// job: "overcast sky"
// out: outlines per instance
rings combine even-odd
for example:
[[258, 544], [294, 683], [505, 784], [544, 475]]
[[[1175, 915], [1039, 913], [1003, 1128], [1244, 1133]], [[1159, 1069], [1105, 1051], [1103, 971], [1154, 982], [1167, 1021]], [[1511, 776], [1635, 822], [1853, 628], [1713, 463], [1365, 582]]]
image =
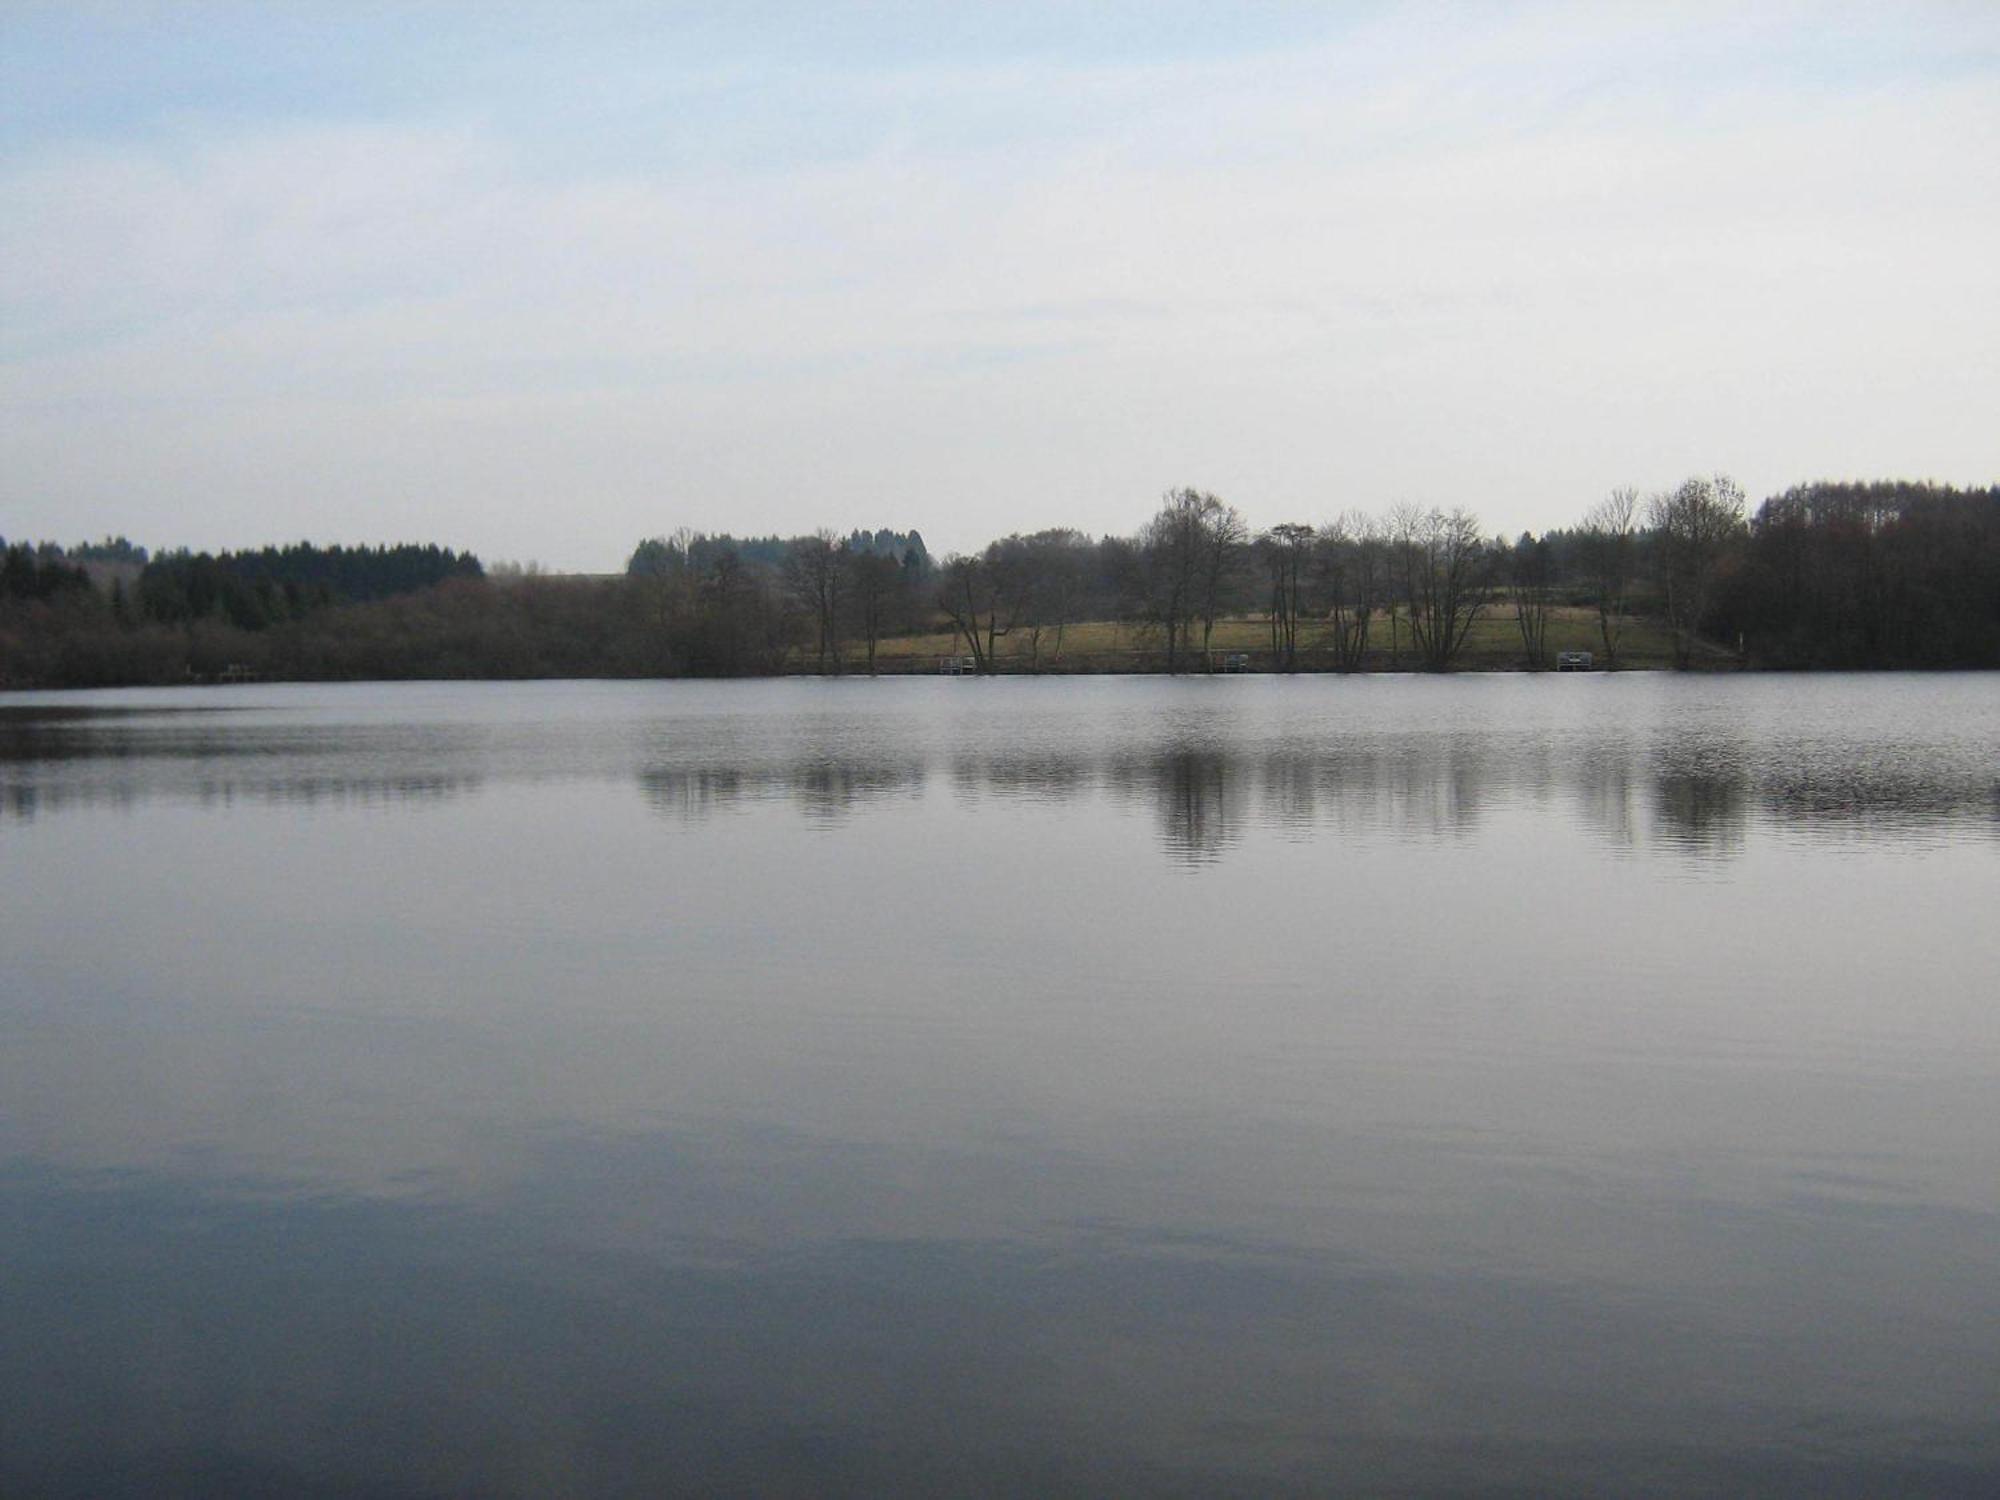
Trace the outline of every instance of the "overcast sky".
[[1130, 532], [1170, 486], [1213, 489], [1259, 526], [1408, 501], [1473, 507], [1493, 532], [1567, 524], [1608, 488], [1728, 470], [1757, 498], [1811, 477], [2000, 478], [2000, 6], [1578, 6], [750, 5], [57, 4], [5, 3], [0, 28], [0, 535], [68, 540], [121, 531], [150, 546], [424, 539], [563, 568], [615, 569], [640, 537], [682, 525], [746, 532], [917, 525], [938, 551], [1053, 524]]

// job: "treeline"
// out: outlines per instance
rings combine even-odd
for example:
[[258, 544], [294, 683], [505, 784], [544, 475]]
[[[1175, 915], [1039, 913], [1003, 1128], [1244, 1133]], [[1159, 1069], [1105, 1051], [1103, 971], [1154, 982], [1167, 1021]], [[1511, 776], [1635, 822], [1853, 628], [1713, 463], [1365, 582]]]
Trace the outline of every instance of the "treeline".
[[2000, 488], [1964, 491], [1924, 483], [1812, 483], [1768, 500], [1750, 517], [1740, 485], [1718, 473], [1645, 496], [1634, 488], [1618, 488], [1590, 507], [1573, 527], [1512, 539], [1486, 536], [1472, 511], [1402, 505], [1380, 514], [1352, 510], [1329, 524], [1283, 523], [1253, 535], [1236, 509], [1199, 490], [1172, 491], [1136, 537], [1095, 540], [1067, 530], [1009, 537], [942, 563], [935, 603], [981, 671], [998, 668], [1001, 640], [1025, 632], [1025, 662], [1039, 664], [1045, 641], [1059, 659], [1068, 624], [1116, 617], [1145, 627], [1169, 671], [1212, 666], [1216, 622], [1251, 617], [1263, 622], [1268, 662], [1280, 669], [1356, 670], [1378, 658], [1385, 627], [1426, 668], [1445, 671], [1459, 661], [1480, 622], [1502, 622], [1522, 667], [1550, 665], [1550, 621], [1557, 610], [1588, 611], [1604, 666], [1618, 667], [1633, 619], [1654, 618], [1668, 628], [1674, 665], [2000, 667]]
[[[951, 556], [941, 568], [936, 604], [981, 672], [999, 668], [1002, 640], [1022, 636], [1028, 663], [1060, 662], [1070, 625], [1111, 617], [1137, 625], [1168, 672], [1213, 668], [1215, 627], [1223, 619], [1257, 618], [1264, 628], [1267, 663], [1281, 670], [1362, 668], [1380, 654], [1385, 635], [1406, 642], [1414, 663], [1441, 671], [1457, 663], [1474, 626], [1504, 597], [1516, 609], [1523, 665], [1547, 665], [1547, 622], [1567, 580], [1557, 565], [1560, 549], [1525, 536], [1518, 545], [1484, 536], [1472, 512], [1403, 506], [1379, 516], [1355, 510], [1328, 524], [1283, 523], [1254, 536], [1239, 512], [1212, 494], [1186, 488], [1170, 493], [1136, 536], [1095, 539], [1064, 529], [1003, 538], [976, 555]], [[1613, 648], [1624, 617], [1623, 598], [1610, 616]], [[1628, 533], [1621, 555], [1636, 555], [1637, 541]]]
[[[1215, 625], [1224, 618], [1258, 617], [1268, 625], [1269, 662], [1281, 668], [1357, 669], [1371, 663], [1386, 631], [1421, 665], [1442, 670], [1458, 662], [1473, 626], [1504, 597], [1519, 627], [1523, 664], [1547, 665], [1548, 614], [1564, 600], [1601, 599], [1605, 653], [1613, 665], [1641, 565], [1662, 548], [1643, 530], [1635, 496], [1612, 536], [1599, 530], [1515, 543], [1485, 537], [1470, 512], [1402, 507], [1379, 517], [1354, 512], [1327, 526], [1287, 524], [1253, 537], [1239, 512], [1212, 495], [1188, 489], [1172, 492], [1137, 535], [1096, 538], [1067, 527], [1006, 536], [975, 552], [933, 562], [915, 533], [859, 532], [749, 541], [685, 532], [642, 540], [628, 561], [627, 578], [646, 600], [653, 660], [669, 674], [734, 675], [775, 670], [788, 661], [819, 671], [874, 670], [881, 640], [914, 632], [947, 632], [979, 671], [1062, 668], [1072, 625], [1113, 619], [1134, 624], [1168, 672], [1212, 667]], [[1692, 642], [1704, 613], [1715, 561], [1675, 550], [1678, 601]], [[1695, 491], [1712, 493], [1717, 481], [1695, 481]]]
[[91, 687], [177, 683], [247, 677], [293, 680], [512, 678], [667, 675], [673, 664], [655, 653], [639, 595], [623, 579], [533, 578], [510, 584], [463, 578], [388, 599], [336, 606], [250, 630], [220, 613], [172, 624], [121, 615], [104, 592], [88, 588], [30, 604], [0, 603], [0, 687]]
[[842, 669], [847, 641], [860, 637], [864, 667], [874, 669], [876, 648], [884, 636], [925, 627], [935, 612], [928, 599], [934, 566], [920, 534], [883, 529], [838, 535], [824, 530], [802, 537], [742, 539], [687, 531], [641, 541], [628, 561], [627, 580], [644, 600], [652, 653], [666, 675], [731, 676], [778, 671], [796, 650], [810, 649], [817, 670]]
[[[436, 546], [266, 548], [256, 552], [147, 554], [119, 537], [81, 560], [76, 549], [14, 543], [0, 560], [0, 685], [104, 685], [246, 675], [310, 678], [758, 675], [790, 670], [873, 671], [881, 643], [897, 636], [942, 636], [980, 671], [1147, 665], [1178, 671], [1215, 668], [1218, 622], [1254, 620], [1260, 665], [1282, 670], [1361, 670], [1380, 665], [1550, 665], [1551, 619], [1588, 620], [1602, 666], [1621, 666], [1635, 620], [1664, 625], [1675, 665], [2000, 667], [2000, 488], [1957, 490], [1923, 483], [1818, 483], [1787, 490], [1748, 514], [1742, 488], [1717, 474], [1651, 494], [1615, 489], [1566, 528], [1509, 538], [1487, 534], [1471, 510], [1405, 506], [1253, 531], [1230, 504], [1196, 489], [1172, 491], [1134, 535], [1095, 537], [1065, 527], [999, 538], [976, 552], [934, 559], [915, 530], [741, 538], [684, 531], [639, 542], [620, 578], [485, 574], [476, 557]], [[1146, 652], [1118, 663], [1074, 653], [1074, 627], [1103, 620], [1131, 626]], [[1242, 624], [1231, 624], [1231, 652], [1242, 651]]]
[[1548, 666], [1551, 614], [1563, 606], [1593, 606], [1605, 665], [1618, 666], [1626, 625], [1639, 609], [1663, 614], [1673, 623], [1679, 664], [1733, 656], [1703, 641], [1744, 526], [1742, 490], [1721, 477], [1691, 480], [1642, 504], [1636, 490], [1617, 491], [1568, 531], [1510, 541], [1485, 535], [1471, 511], [1401, 506], [1379, 516], [1355, 510], [1326, 525], [1284, 523], [1254, 536], [1239, 512], [1214, 495], [1189, 488], [1171, 492], [1136, 535], [1095, 537], [1064, 527], [998, 538], [979, 551], [933, 562], [913, 533], [833, 533], [749, 542], [688, 532], [646, 539], [632, 553], [626, 576], [645, 597], [656, 669], [672, 674], [731, 675], [777, 670], [788, 661], [821, 672], [874, 669], [881, 640], [909, 633], [947, 633], [977, 671], [1062, 669], [1073, 625], [1116, 620], [1135, 626], [1152, 662], [1170, 672], [1212, 669], [1217, 622], [1250, 617], [1265, 626], [1265, 664], [1284, 670], [1359, 670], [1387, 658], [1444, 671], [1460, 662], [1476, 625], [1497, 613], [1512, 621], [1514, 665]]
[[1787, 666], [2000, 666], [2000, 486], [1970, 492], [1914, 483], [1823, 483], [1793, 488], [1761, 505], [1721, 609], [1763, 662]]
[[[672, 535], [642, 539], [627, 562], [627, 574], [633, 576], [660, 576], [689, 566], [699, 572], [711, 569], [721, 558], [730, 557], [743, 566], [774, 571], [784, 568], [793, 554], [807, 539], [774, 535], [744, 538], [682, 529]], [[832, 533], [815, 533], [813, 541], [822, 541], [851, 557], [874, 556], [887, 558], [920, 571], [929, 567], [929, 554], [919, 531], [899, 532], [884, 528], [874, 531], [856, 529], [837, 539]]]
[[372, 601], [431, 587], [452, 579], [484, 576], [477, 557], [431, 545], [319, 546], [303, 542], [283, 547], [214, 554], [183, 549], [154, 556], [138, 575], [138, 610], [145, 620], [177, 624], [219, 617], [245, 630], [258, 630], [338, 604]]
[[0, 603], [50, 600], [68, 592], [90, 590], [90, 577], [84, 568], [68, 561], [62, 549], [18, 543], [9, 544], [0, 538]]
[[[368, 647], [369, 622], [351, 609], [375, 601], [436, 593], [445, 583], [483, 579], [478, 558], [434, 545], [318, 546], [310, 543], [215, 554], [179, 549], [151, 555], [122, 536], [66, 548], [50, 542], [8, 547], [0, 571], [0, 685], [97, 685], [179, 681], [237, 670], [291, 676], [410, 674]], [[398, 646], [411, 663], [436, 662], [439, 654], [405, 633]], [[450, 664], [472, 670], [478, 662], [461, 654]]]

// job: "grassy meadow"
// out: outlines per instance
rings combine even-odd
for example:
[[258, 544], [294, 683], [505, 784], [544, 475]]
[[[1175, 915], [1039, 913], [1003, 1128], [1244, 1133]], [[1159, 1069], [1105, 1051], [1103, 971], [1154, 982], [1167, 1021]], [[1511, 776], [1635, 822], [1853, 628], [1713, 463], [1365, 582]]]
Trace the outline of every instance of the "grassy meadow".
[[[1164, 660], [1164, 641], [1145, 627], [1115, 620], [1072, 623], [1062, 633], [1059, 657], [1055, 630], [1045, 627], [1038, 636], [1020, 626], [998, 640], [995, 656], [1000, 671], [1110, 672], [1160, 669]], [[1489, 609], [1474, 623], [1457, 666], [1464, 669], [1507, 670], [1523, 665], [1522, 641], [1510, 606]], [[892, 672], [937, 671], [940, 658], [967, 654], [964, 641], [943, 628], [924, 633], [886, 638], [877, 643], [877, 669]], [[1639, 670], [1671, 666], [1671, 634], [1660, 621], [1629, 616], [1620, 638], [1620, 666]], [[1249, 653], [1252, 671], [1273, 669], [1269, 624], [1261, 618], [1234, 618], [1218, 621], [1210, 645], [1213, 653]], [[1601, 666], [1603, 653], [1595, 609], [1584, 607], [1552, 608], [1548, 632], [1548, 651], [1582, 650], [1594, 652]], [[1396, 621], [1394, 649], [1389, 617], [1379, 615], [1373, 623], [1365, 670], [1415, 670], [1420, 664], [1410, 639], [1407, 618]], [[1301, 630], [1300, 669], [1329, 670], [1334, 661], [1315, 630]], [[866, 659], [865, 643], [849, 642], [843, 652], [849, 667]], [[810, 652], [798, 657], [800, 666], [811, 666]]]

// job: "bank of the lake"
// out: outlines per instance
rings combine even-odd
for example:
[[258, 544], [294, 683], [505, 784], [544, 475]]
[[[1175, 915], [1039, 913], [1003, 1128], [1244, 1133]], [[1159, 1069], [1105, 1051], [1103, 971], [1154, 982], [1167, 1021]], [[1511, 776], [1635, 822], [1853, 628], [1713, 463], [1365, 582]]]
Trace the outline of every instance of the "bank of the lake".
[[[1160, 633], [1142, 622], [1094, 620], [1049, 627], [1015, 627], [974, 644], [943, 628], [883, 636], [874, 643], [851, 638], [824, 657], [792, 636], [690, 660], [676, 654], [631, 609], [634, 594], [620, 580], [538, 586], [459, 584], [378, 603], [338, 608], [255, 632], [210, 619], [183, 626], [118, 625], [90, 609], [50, 610], [0, 633], [0, 691], [262, 682], [601, 679], [935, 673], [972, 661], [976, 672], [992, 675], [1403, 672], [1425, 669], [1406, 617], [1389, 611], [1373, 622], [1365, 646], [1344, 660], [1314, 628], [1291, 651], [1276, 649], [1267, 620], [1233, 616], [1170, 656]], [[1594, 670], [1664, 670], [1677, 666], [1673, 634], [1660, 620], [1634, 616], [1613, 621], [1608, 651], [1605, 627], [1592, 608], [1553, 607], [1538, 664], [1529, 662], [1515, 620], [1499, 609], [1475, 619], [1449, 665], [1451, 672], [1552, 671], [1563, 653], [1583, 653]], [[1741, 670], [1757, 663], [1723, 642], [1692, 642], [1686, 666], [1695, 671]]]

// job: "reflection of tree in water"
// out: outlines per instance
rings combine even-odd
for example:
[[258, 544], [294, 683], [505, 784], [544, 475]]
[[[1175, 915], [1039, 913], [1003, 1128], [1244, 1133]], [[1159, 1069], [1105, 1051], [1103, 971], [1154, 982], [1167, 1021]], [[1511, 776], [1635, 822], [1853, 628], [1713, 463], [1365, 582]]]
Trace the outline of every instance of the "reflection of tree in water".
[[237, 707], [29, 705], [0, 708], [0, 816], [23, 818], [87, 807], [131, 808], [150, 801], [194, 801], [207, 808], [247, 804], [341, 807], [436, 802], [473, 792], [487, 779], [481, 770], [390, 770], [418, 760], [464, 762], [469, 733], [429, 727], [415, 744], [404, 726], [326, 725], [310, 728], [243, 721], [240, 716], [257, 705]]
[[920, 790], [927, 772], [922, 761], [827, 759], [807, 762], [792, 769], [789, 776], [789, 793], [805, 813], [819, 821], [832, 821], [846, 816], [860, 803]]
[[[33, 705], [0, 705], [0, 763], [160, 755], [160, 746], [202, 734], [202, 725], [220, 723], [218, 716], [242, 711], [216, 707], [117, 707], [37, 704]], [[220, 754], [233, 743], [222, 730], [211, 728], [205, 736], [203, 753]]]
[[279, 777], [263, 780], [241, 777], [208, 778], [199, 783], [198, 794], [203, 804], [226, 804], [236, 800], [304, 806], [369, 806], [393, 803], [440, 801], [467, 794], [482, 785], [484, 777], [468, 774], [407, 775], [336, 775]]
[[688, 824], [703, 821], [714, 812], [738, 801], [744, 794], [744, 773], [739, 769], [708, 766], [690, 767], [653, 767], [641, 771], [638, 778], [641, 792], [653, 812]]
[[1272, 750], [1263, 757], [1258, 778], [1259, 809], [1264, 821], [1291, 834], [1308, 834], [1316, 827], [1320, 813], [1320, 795], [1324, 764], [1319, 757], [1294, 747]]
[[1953, 747], [1873, 745], [1862, 756], [1851, 747], [1789, 746], [1791, 753], [1757, 778], [1760, 809], [1773, 820], [1827, 831], [1850, 827], [1908, 829], [1980, 818], [2000, 819], [2000, 779], [1995, 778], [1991, 761], [1977, 753], [1953, 753]]
[[1470, 831], [1480, 814], [1494, 770], [1492, 754], [1475, 741], [1401, 735], [1386, 741], [1343, 741], [1320, 747], [1287, 747], [1266, 752], [1257, 764], [1260, 811], [1272, 825], [1308, 834], [1328, 826], [1352, 830], [1389, 831], [1418, 836], [1458, 835]]
[[1745, 838], [1749, 815], [1748, 779], [1740, 744], [1709, 735], [1673, 741], [1663, 748], [1656, 763], [1653, 785], [1654, 826], [1666, 843], [1705, 854], [1730, 854], [1739, 851]]
[[340, 808], [443, 801], [475, 791], [484, 779], [473, 775], [388, 776], [324, 775], [190, 775], [171, 767], [121, 767], [115, 763], [104, 767], [67, 768], [60, 774], [37, 778], [11, 779], [0, 785], [0, 816], [25, 820], [72, 810], [110, 807], [125, 812], [150, 801], [195, 802], [207, 810], [240, 804]]
[[[1658, 845], [1708, 857], [1738, 851], [1754, 815], [1816, 830], [1856, 821], [1918, 823], [2000, 815], [2000, 794], [1987, 770], [1929, 760], [1920, 765], [1754, 763], [1744, 743], [1705, 729], [1660, 743], [1641, 736], [1588, 743], [1574, 750], [1476, 733], [1356, 735], [1240, 745], [1220, 736], [1186, 737], [1155, 746], [956, 754], [938, 764], [957, 795], [1055, 803], [1109, 796], [1146, 803], [1159, 823], [1162, 848], [1182, 863], [1212, 864], [1241, 841], [1252, 824], [1303, 839], [1346, 833], [1372, 838], [1459, 838], [1473, 834], [1496, 801], [1566, 799], [1603, 837], [1636, 846], [1644, 819]], [[833, 823], [870, 804], [915, 795], [925, 785], [930, 765], [922, 756], [828, 755], [765, 762], [656, 764], [638, 774], [641, 790], [653, 812], [690, 823], [747, 801], [786, 801], [815, 821]], [[436, 797], [479, 784], [472, 778], [305, 778], [235, 785], [234, 794], [287, 799]], [[102, 800], [115, 794], [107, 788], [66, 790], [18, 777], [0, 784], [0, 813], [20, 817], [61, 798]], [[181, 790], [207, 796], [230, 795], [211, 778]]]
[[1476, 741], [1411, 736], [1384, 743], [1343, 743], [1319, 747], [1289, 745], [1244, 753], [1218, 741], [1179, 746], [1161, 755], [1111, 761], [1106, 778], [1115, 790], [1154, 801], [1169, 851], [1190, 862], [1211, 862], [1242, 838], [1254, 798], [1257, 822], [1306, 837], [1330, 828], [1416, 836], [1459, 835], [1472, 829], [1487, 798], [1487, 784], [1494, 773], [1492, 758]]
[[1232, 755], [1217, 744], [1178, 747], [1146, 759], [1115, 761], [1107, 777], [1118, 790], [1152, 799], [1159, 817], [1163, 845], [1173, 857], [1190, 864], [1210, 863], [1241, 837], [1247, 790], [1243, 765], [1232, 765]]
[[1668, 843], [1707, 853], [1734, 853], [1742, 846], [1748, 819], [1748, 801], [1740, 776], [1679, 773], [1657, 777], [1654, 788], [1656, 825]]
[[1094, 761], [1076, 753], [1048, 752], [1041, 753], [959, 754], [952, 759], [951, 774], [954, 787], [961, 795], [989, 792], [1033, 800], [1066, 801], [1082, 795], [1095, 784]]
[[921, 761], [822, 757], [780, 765], [750, 766], [688, 765], [648, 767], [639, 773], [639, 786], [653, 812], [691, 824], [746, 801], [786, 799], [816, 821], [838, 820], [863, 802], [916, 791], [924, 784], [925, 768]]
[[1640, 779], [1633, 766], [1631, 746], [1622, 742], [1611, 745], [1594, 747], [1572, 766], [1573, 788], [1583, 817], [1603, 835], [1620, 846], [1631, 847], [1635, 842], [1635, 795]]
[[1382, 769], [1393, 798], [1395, 821], [1408, 832], [1429, 835], [1461, 835], [1470, 831], [1481, 815], [1496, 768], [1496, 752], [1490, 741], [1466, 736], [1451, 736], [1443, 739], [1408, 737], [1400, 741]]

